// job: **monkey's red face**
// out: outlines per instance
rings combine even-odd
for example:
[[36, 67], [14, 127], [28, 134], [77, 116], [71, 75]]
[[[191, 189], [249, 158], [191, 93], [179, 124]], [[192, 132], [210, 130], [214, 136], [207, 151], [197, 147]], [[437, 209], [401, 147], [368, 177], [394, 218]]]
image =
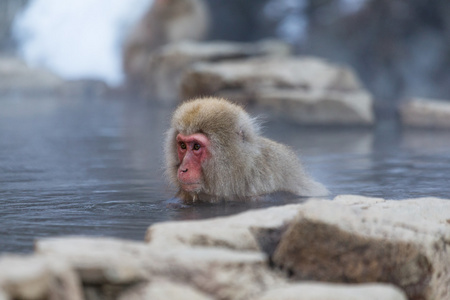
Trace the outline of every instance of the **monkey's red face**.
[[203, 176], [202, 171], [202, 162], [209, 158], [210, 154], [209, 148], [210, 144], [209, 139], [203, 134], [198, 133], [186, 136], [179, 133], [176, 138], [178, 156], [180, 163], [178, 170], [177, 176], [183, 190], [188, 192], [197, 191], [202, 187], [202, 180]]

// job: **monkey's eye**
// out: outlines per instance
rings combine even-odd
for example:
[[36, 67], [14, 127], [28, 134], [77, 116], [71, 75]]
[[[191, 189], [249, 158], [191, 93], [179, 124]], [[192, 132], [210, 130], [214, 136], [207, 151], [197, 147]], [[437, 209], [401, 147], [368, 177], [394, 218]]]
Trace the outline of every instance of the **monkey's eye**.
[[179, 145], [181, 149], [185, 150], [187, 147], [185, 143], [183, 142], [182, 141]]
[[200, 144], [196, 143], [195, 145], [194, 143], [193, 149], [195, 150], [199, 150], [201, 148]]

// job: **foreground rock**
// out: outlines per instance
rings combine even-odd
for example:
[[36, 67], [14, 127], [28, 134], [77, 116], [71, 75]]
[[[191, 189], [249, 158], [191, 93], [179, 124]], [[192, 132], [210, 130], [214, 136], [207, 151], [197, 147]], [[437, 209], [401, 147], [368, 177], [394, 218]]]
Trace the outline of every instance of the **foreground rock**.
[[122, 285], [136, 283], [147, 279], [147, 274], [142, 263], [143, 259], [146, 255], [148, 248], [143, 243], [130, 241], [102, 238], [104, 239], [95, 239], [71, 237], [69, 238], [61, 238], [47, 239], [39, 240], [36, 244], [36, 252], [45, 256], [59, 259], [65, 261], [76, 270], [82, 282], [86, 284], [105, 284], [103, 283]]
[[294, 58], [287, 58], [273, 57], [271, 58], [259, 58], [229, 62], [209, 63], [200, 63], [195, 65], [184, 74], [181, 83], [181, 94], [183, 98], [191, 98], [203, 95], [214, 95], [232, 99], [239, 102], [249, 102], [268, 108], [284, 117], [301, 124], [310, 124], [315, 125], [332, 124], [353, 125], [357, 124], [370, 125], [374, 124], [373, 103], [371, 95], [363, 89], [359, 81], [350, 69], [340, 66], [331, 64], [319, 59], [310, 57]]
[[410, 299], [445, 299], [450, 297], [449, 285], [450, 281], [450, 253], [447, 249], [450, 236], [449, 216], [450, 202], [432, 198], [423, 199], [381, 202], [370, 205], [362, 204], [351, 207], [344, 207], [337, 201], [324, 205], [309, 203], [302, 207], [299, 217], [290, 226], [283, 236], [273, 256], [274, 264], [288, 271], [297, 280], [308, 279], [336, 282], [385, 282], [394, 284], [402, 288]]
[[179, 102], [180, 83], [183, 72], [196, 62], [226, 61], [247, 58], [256, 56], [277, 55], [282, 56], [290, 54], [290, 47], [286, 44], [282, 42], [270, 40], [253, 43], [223, 42], [191, 42], [187, 41], [170, 44], [155, 51], [149, 56], [146, 68], [145, 83], [145, 89], [144, 93], [149, 94], [160, 100], [167, 102]]
[[200, 294], [210, 295], [216, 299], [246, 299], [259, 294], [270, 286], [274, 286], [283, 282], [283, 278], [276, 273], [270, 270], [266, 262], [266, 256], [259, 252], [240, 252], [217, 248], [203, 248], [173, 247], [167, 244], [162, 247], [150, 247], [144, 243], [125, 241], [113, 239], [63, 238], [38, 241], [36, 248], [38, 253], [47, 257], [67, 261], [77, 273], [84, 286], [85, 293], [91, 295], [88, 299], [95, 299], [106, 291], [116, 297], [126, 297], [122, 295], [133, 294], [135, 298], [152, 292], [148, 284], [159, 278], [175, 283], [182, 283], [189, 286]]
[[64, 261], [48, 259], [37, 257], [5, 256], [0, 258], [0, 299], [11, 299], [38, 300], [43, 299], [66, 300], [83, 300], [80, 282], [78, 278], [69, 266]]
[[[180, 223], [179, 231], [174, 230], [177, 223], [158, 224], [150, 228], [147, 238], [150, 243], [160, 244], [163, 239], [169, 245], [184, 244], [194, 246], [207, 245], [254, 251], [255, 244], [270, 257], [270, 261], [292, 278], [299, 280], [317, 280], [321, 281], [362, 283], [379, 282], [390, 283], [402, 288], [410, 299], [450, 299], [450, 253], [448, 245], [450, 236], [450, 201], [432, 198], [397, 201], [387, 201], [383, 199], [348, 196], [343, 196], [331, 201], [310, 201], [305, 204], [293, 205], [246, 213], [232, 217], [220, 219], [214, 225], [212, 220], [192, 222], [192, 227], [184, 222]], [[292, 219], [293, 212], [299, 213], [296, 219]], [[238, 240], [252, 241], [247, 244]], [[257, 218], [268, 221], [258, 222]]]
[[151, 226], [147, 233], [147, 243], [107, 238], [93, 238], [79, 237], [42, 239], [36, 243], [36, 254], [27, 257], [7, 256], [0, 258], [0, 299], [133, 299], [190, 299], [197, 300], [220, 299], [281, 300], [300, 299], [311, 300], [324, 299], [443, 300], [450, 299], [450, 200], [427, 198], [394, 201], [356, 196], [338, 196], [333, 201], [313, 199], [307, 202], [245, 212], [234, 216], [207, 220], [159, 223]]
[[426, 99], [412, 99], [404, 104], [400, 107], [400, 115], [402, 123], [405, 126], [420, 128], [433, 128], [450, 129], [450, 101], [445, 101]]
[[279, 231], [279, 235], [285, 229], [285, 225], [294, 220], [298, 213], [298, 210], [301, 205], [285, 205], [287, 206], [275, 207], [262, 210], [255, 210], [246, 212], [234, 216], [191, 222], [193, 221], [166, 222], [152, 225], [147, 231], [146, 240], [152, 245], [176, 247], [182, 245], [196, 247], [217, 247], [240, 251], [261, 251], [260, 245], [263, 242], [258, 240], [259, 237], [258, 232], [272, 232], [275, 236]]

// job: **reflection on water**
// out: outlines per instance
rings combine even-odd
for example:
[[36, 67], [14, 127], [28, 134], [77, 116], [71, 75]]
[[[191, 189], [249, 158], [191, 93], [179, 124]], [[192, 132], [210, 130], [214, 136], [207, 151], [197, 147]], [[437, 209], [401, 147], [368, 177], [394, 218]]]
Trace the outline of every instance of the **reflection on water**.
[[[0, 99], [0, 251], [31, 252], [34, 239], [49, 236], [73, 235], [108, 236], [142, 240], [147, 227], [154, 222], [171, 220], [194, 219], [232, 214], [248, 209], [301, 201], [287, 196], [278, 201], [268, 200], [256, 203], [225, 203], [213, 205], [178, 206], [168, 201], [174, 194], [163, 179], [163, 142], [172, 109], [134, 101], [103, 99]], [[398, 131], [393, 124], [383, 124], [375, 129], [326, 128], [306, 128], [278, 121], [266, 121], [263, 132], [269, 137], [292, 146], [297, 151], [315, 178], [326, 184], [333, 194], [357, 194], [395, 199], [425, 196], [450, 197], [450, 132]]]

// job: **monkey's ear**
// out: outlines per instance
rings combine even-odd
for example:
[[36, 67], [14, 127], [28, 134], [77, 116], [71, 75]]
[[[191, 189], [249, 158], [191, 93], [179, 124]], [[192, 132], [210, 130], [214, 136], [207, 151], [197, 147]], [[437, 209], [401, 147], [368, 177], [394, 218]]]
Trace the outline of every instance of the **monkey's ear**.
[[237, 133], [243, 142], [247, 141], [247, 136], [245, 131], [243, 131], [245, 130], [241, 128]]

